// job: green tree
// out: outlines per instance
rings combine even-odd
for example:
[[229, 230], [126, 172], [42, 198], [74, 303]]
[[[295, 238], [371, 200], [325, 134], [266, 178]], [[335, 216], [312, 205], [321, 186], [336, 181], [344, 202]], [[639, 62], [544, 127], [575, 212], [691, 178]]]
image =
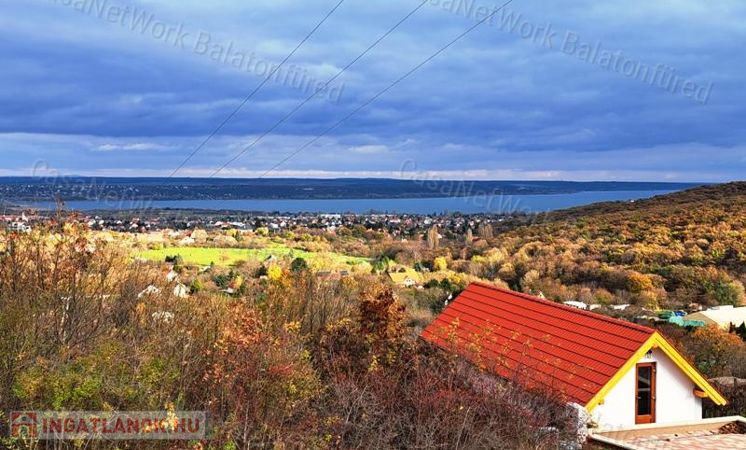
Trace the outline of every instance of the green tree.
[[291, 271], [295, 273], [306, 271], [308, 270], [308, 264], [306, 260], [304, 258], [298, 257], [293, 260], [290, 267]]
[[196, 278], [192, 282], [190, 286], [190, 290], [192, 294], [195, 294], [199, 292], [204, 288], [203, 284], [200, 279]]
[[387, 256], [383, 255], [376, 259], [372, 264], [372, 269], [373, 273], [380, 273], [384, 272], [388, 270], [391, 263], [391, 259]]
[[745, 295], [743, 284], [736, 280], [727, 281], [723, 280], [713, 283], [708, 290], [713, 299], [720, 305], [728, 305], [739, 306], [743, 304]]

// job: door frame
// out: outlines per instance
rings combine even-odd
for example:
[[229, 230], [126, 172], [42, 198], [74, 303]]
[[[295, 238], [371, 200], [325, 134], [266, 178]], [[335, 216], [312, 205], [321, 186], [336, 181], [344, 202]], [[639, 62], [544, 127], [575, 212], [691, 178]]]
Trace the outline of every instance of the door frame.
[[[656, 423], [656, 396], [657, 398], [656, 385], [657, 371], [655, 362], [636, 363], [635, 370], [635, 424], [641, 424]], [[638, 401], [639, 395], [638, 386], [638, 376], [640, 367], [649, 367], [651, 370], [650, 395], [651, 400], [650, 405], [651, 407], [649, 415], [638, 415]]]

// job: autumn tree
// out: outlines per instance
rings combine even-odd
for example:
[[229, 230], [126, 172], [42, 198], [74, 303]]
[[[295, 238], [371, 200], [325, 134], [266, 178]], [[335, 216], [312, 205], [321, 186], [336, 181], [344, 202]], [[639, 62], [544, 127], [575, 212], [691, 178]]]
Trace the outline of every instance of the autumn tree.
[[714, 325], [698, 328], [692, 333], [690, 338], [684, 342], [686, 348], [692, 355], [698, 368], [709, 377], [734, 376], [742, 378], [746, 376], [746, 344], [737, 334], [726, 331]]
[[217, 440], [227, 443], [238, 443], [241, 447], [258, 446], [296, 446], [300, 442], [308, 441], [307, 434], [315, 432], [298, 419], [309, 413], [310, 402], [320, 394], [320, 383], [304, 349], [296, 326], [290, 323], [278, 329], [263, 321], [254, 310], [238, 303], [233, 306], [233, 320], [227, 322], [221, 332], [221, 336], [209, 353], [212, 362], [205, 375], [211, 396], [209, 404], [211, 412], [220, 421], [216, 425]]
[[427, 241], [428, 247], [432, 250], [438, 249], [440, 245], [440, 236], [439, 231], [437, 226], [432, 226], [427, 233]]
[[448, 263], [445, 257], [441, 256], [434, 258], [433, 262], [432, 267], [433, 265], [433, 270], [438, 271], [443, 271], [447, 269], [448, 267]]
[[491, 225], [487, 223], [483, 223], [479, 225], [478, 229], [478, 233], [481, 238], [486, 239], [492, 239], [493, 237], [493, 229]]

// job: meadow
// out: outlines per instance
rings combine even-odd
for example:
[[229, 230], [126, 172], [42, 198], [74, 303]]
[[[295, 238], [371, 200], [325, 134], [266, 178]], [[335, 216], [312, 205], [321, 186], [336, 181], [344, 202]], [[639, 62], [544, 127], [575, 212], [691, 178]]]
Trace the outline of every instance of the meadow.
[[322, 270], [355, 266], [368, 262], [366, 258], [350, 256], [332, 252], [310, 252], [276, 244], [256, 249], [204, 247], [176, 247], [147, 250], [139, 253], [139, 257], [155, 261], [163, 261], [167, 257], [180, 256], [186, 264], [190, 264], [206, 266], [212, 263], [219, 266], [232, 266], [241, 261], [264, 261], [273, 256], [279, 259], [303, 258], [311, 265]]

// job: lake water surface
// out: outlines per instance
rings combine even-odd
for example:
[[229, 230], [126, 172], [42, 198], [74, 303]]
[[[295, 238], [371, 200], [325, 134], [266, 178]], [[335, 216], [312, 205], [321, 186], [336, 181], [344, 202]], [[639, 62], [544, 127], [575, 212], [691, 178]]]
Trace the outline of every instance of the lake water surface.
[[[673, 191], [591, 191], [567, 194], [533, 195], [508, 195], [432, 198], [375, 199], [295, 200], [186, 200], [170, 201], [120, 200], [72, 201], [66, 202], [67, 208], [80, 211], [101, 210], [118, 210], [152, 208], [223, 210], [267, 212], [283, 212], [354, 213], [383, 212], [421, 214], [428, 214], [448, 212], [475, 213], [511, 213], [516, 212], [537, 213], [608, 201], [630, 201], [669, 193]], [[38, 208], [52, 209], [56, 205], [52, 202], [38, 202], [28, 205]]]

